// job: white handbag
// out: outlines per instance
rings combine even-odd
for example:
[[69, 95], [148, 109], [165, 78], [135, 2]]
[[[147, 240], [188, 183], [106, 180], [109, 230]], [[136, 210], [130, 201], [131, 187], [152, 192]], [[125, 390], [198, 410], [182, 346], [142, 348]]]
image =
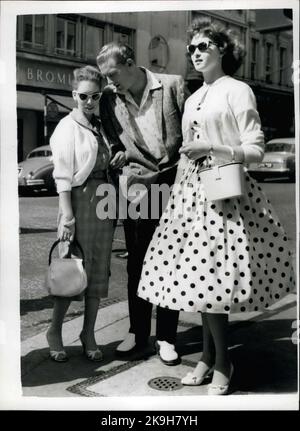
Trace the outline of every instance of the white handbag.
[[234, 161], [234, 150], [230, 147], [232, 154], [232, 162], [220, 165], [210, 166], [202, 170], [199, 174], [201, 181], [203, 184], [205, 194], [208, 201], [215, 201], [238, 197], [244, 195], [245, 181], [243, 163]]
[[59, 244], [60, 240], [54, 242], [51, 248], [48, 261], [49, 265], [46, 275], [46, 287], [49, 293], [54, 296], [70, 297], [79, 295], [87, 288], [87, 276], [84, 267], [84, 254], [81, 246], [75, 239], [75, 243], [82, 255], [82, 259], [75, 257], [52, 258], [52, 253], [55, 247]]

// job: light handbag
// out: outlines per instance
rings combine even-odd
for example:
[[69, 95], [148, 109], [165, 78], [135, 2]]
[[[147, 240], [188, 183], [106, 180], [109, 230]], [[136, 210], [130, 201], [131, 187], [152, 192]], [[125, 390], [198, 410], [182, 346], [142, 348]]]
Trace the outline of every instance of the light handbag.
[[205, 170], [205, 168], [199, 173], [201, 181], [203, 185], [207, 201], [214, 201], [227, 199], [241, 196], [244, 194], [245, 182], [243, 163], [234, 161], [234, 152], [230, 146], [232, 157], [232, 162], [220, 165], [208, 166]]
[[87, 288], [87, 276], [84, 267], [84, 254], [82, 248], [76, 239], [74, 243], [78, 248], [82, 255], [82, 259], [77, 257], [70, 257], [70, 249], [67, 256], [62, 258], [52, 258], [52, 254], [55, 247], [59, 244], [60, 240], [56, 240], [52, 246], [49, 255], [48, 263], [49, 265], [46, 277], [46, 286], [48, 291], [51, 295], [65, 297], [70, 297], [79, 295]]

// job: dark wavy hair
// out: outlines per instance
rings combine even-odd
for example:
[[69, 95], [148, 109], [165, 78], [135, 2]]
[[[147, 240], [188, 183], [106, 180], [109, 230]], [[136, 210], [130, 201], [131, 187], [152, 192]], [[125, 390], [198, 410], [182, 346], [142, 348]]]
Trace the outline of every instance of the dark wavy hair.
[[245, 49], [238, 36], [233, 30], [224, 28], [217, 24], [213, 23], [208, 18], [196, 18], [190, 26], [188, 30], [189, 40], [191, 41], [194, 36], [198, 34], [201, 34], [209, 38], [218, 48], [221, 54], [223, 54], [222, 59], [222, 68], [225, 74], [232, 75], [238, 70], [242, 63], [246, 53]]
[[81, 68], [78, 68], [73, 71], [73, 75], [74, 77], [72, 81], [72, 86], [75, 91], [78, 87], [79, 82], [84, 81], [91, 81], [97, 83], [100, 89], [101, 87], [101, 82], [102, 78], [100, 73], [98, 69], [92, 66], [87, 65]]
[[99, 67], [103, 64], [106, 63], [109, 58], [114, 58], [117, 63], [125, 64], [128, 59], [135, 61], [135, 55], [133, 49], [128, 45], [124, 43], [118, 42], [111, 42], [111, 43], [104, 45], [97, 56], [97, 63]]

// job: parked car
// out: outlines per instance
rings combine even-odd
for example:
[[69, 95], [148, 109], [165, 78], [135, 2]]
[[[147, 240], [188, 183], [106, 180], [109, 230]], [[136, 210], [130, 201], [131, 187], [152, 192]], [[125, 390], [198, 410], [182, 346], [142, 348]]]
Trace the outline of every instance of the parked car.
[[267, 142], [265, 148], [265, 152], [263, 160], [261, 162], [248, 164], [248, 172], [254, 177], [258, 179], [285, 177], [290, 179], [291, 181], [295, 181], [295, 137], [290, 138], [281, 138], [273, 139]]
[[20, 190], [39, 190], [46, 189], [49, 191], [55, 191], [55, 183], [52, 175], [54, 167], [52, 159], [52, 154], [51, 149], [49, 145], [45, 145], [36, 148], [29, 153], [26, 159], [18, 164], [18, 183]]

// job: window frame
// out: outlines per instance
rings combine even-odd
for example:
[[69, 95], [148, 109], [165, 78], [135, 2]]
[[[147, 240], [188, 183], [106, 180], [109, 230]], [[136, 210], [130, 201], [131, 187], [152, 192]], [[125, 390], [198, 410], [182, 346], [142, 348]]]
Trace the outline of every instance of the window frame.
[[265, 55], [265, 82], [269, 84], [272, 84], [272, 70], [274, 54], [274, 45], [272, 42], [268, 41], [267, 41], [265, 45], [265, 50], [266, 48]]
[[[259, 40], [255, 37], [251, 37], [251, 45], [250, 64], [250, 77], [252, 80], [256, 80], [257, 78], [257, 62], [258, 54]], [[255, 53], [255, 58], [253, 55], [254, 51]], [[255, 51], [253, 48], [255, 45]]]
[[[286, 85], [286, 75], [287, 51], [287, 47], [283, 46], [279, 46], [279, 82], [278, 80], [279, 85]], [[281, 54], [282, 53], [285, 55], [281, 56]]]
[[[47, 44], [47, 37], [49, 24], [48, 21], [48, 16], [45, 14], [37, 14], [35, 15], [21, 15], [17, 17], [17, 45], [23, 48], [29, 48], [33, 50], [42, 51], [46, 50]], [[36, 30], [36, 17], [39, 17], [42, 16], [44, 20], [44, 42], [40, 43], [36, 42], [36, 36], [35, 38]], [[25, 40], [25, 18], [30, 17], [32, 26], [31, 32], [32, 40], [30, 41]]]
[[[105, 28], [107, 24], [103, 22], [90, 19], [87, 19], [84, 23], [84, 27], [83, 44], [84, 50], [83, 57], [87, 60], [96, 62], [96, 57], [90, 57], [87, 52], [87, 30], [88, 26], [91, 27], [97, 28], [102, 30], [103, 34], [103, 44], [105, 44]], [[99, 50], [100, 48], [102, 46], [99, 46]]]
[[[67, 57], [72, 57], [72, 58], [76, 57], [78, 50], [78, 26], [80, 17], [68, 15], [57, 14], [55, 17], [54, 36], [54, 51], [56, 55]], [[57, 39], [58, 19], [64, 20], [64, 38], [63, 48], [59, 48], [57, 45]], [[74, 24], [75, 28], [74, 41], [74, 50], [67, 49], [68, 37], [68, 24], [70, 23]]]
[[[127, 35], [128, 43], [134, 50], [136, 47], [136, 29], [134, 28], [121, 25], [76, 14], [51, 14], [43, 15], [45, 21], [44, 44], [42, 45], [24, 41], [24, 16], [31, 16], [32, 25], [35, 25], [36, 15], [20, 15], [17, 18], [17, 49], [39, 53], [44, 53], [52, 57], [71, 59], [83, 62], [88, 61], [96, 64], [96, 51], [95, 58], [87, 54], [87, 42], [86, 38], [87, 26], [96, 27], [103, 30], [103, 45], [115, 40], [114, 33], [121, 33]], [[73, 50], [67, 49], [68, 25], [69, 21], [75, 25], [75, 45]], [[59, 48], [57, 45], [57, 41], [58, 19], [62, 19], [64, 24], [63, 31], [63, 47]]]

